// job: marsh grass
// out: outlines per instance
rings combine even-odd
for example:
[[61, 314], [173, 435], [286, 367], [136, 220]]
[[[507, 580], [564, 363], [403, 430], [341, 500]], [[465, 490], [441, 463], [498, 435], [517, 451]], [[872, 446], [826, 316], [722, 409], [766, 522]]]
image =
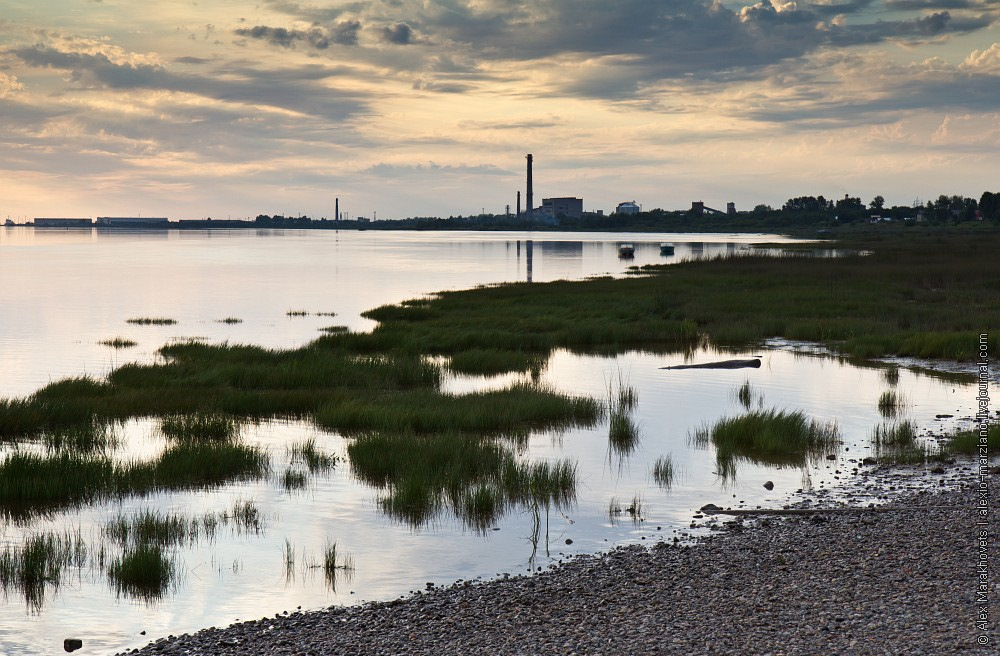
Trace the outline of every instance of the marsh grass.
[[116, 426], [109, 424], [104, 424], [94, 420], [83, 424], [58, 428], [42, 434], [42, 441], [49, 452], [69, 451], [74, 452], [85, 452], [106, 451], [117, 447], [121, 442], [121, 436]]
[[608, 504], [607, 516], [611, 524], [613, 525], [624, 511], [618, 498], [614, 496], [612, 496]]
[[671, 489], [675, 476], [675, 470], [672, 458], [669, 456], [660, 456], [654, 463], [652, 469], [652, 476], [657, 485], [666, 490]]
[[871, 433], [871, 440], [874, 446], [897, 446], [910, 444], [914, 442], [917, 436], [916, 425], [912, 422], [906, 419], [905, 421], [884, 423], [875, 426]]
[[318, 449], [314, 437], [304, 441], [293, 444], [287, 448], [291, 459], [292, 464], [300, 463], [306, 466], [310, 473], [316, 473], [330, 470], [337, 464], [337, 457], [323, 452]]
[[896, 386], [899, 381], [899, 373], [900, 371], [898, 366], [888, 366], [882, 370], [882, 378], [889, 386]]
[[450, 511], [473, 530], [484, 531], [512, 507], [561, 507], [572, 502], [576, 493], [576, 467], [565, 460], [526, 463], [521, 461], [512, 450], [497, 439], [453, 431], [433, 434], [398, 433], [374, 433], [358, 436], [348, 447], [348, 456], [355, 476], [364, 482], [384, 491], [379, 503], [386, 514], [413, 527], [424, 525], [440, 513]]
[[754, 404], [761, 406], [763, 405], [763, 395], [757, 392], [753, 387], [748, 379], [735, 391], [735, 398], [745, 410], [750, 410]]
[[286, 316], [291, 317], [304, 317], [310, 314], [308, 311], [302, 310], [290, 310], [286, 312]]
[[38, 613], [44, 604], [47, 593], [57, 591], [63, 581], [65, 569], [81, 569], [86, 563], [88, 549], [78, 530], [59, 534], [49, 532], [26, 536], [19, 545], [6, 545], [0, 553], [0, 587], [6, 595], [12, 589], [21, 593], [29, 610]]
[[315, 312], [314, 314], [317, 316], [329, 317], [333, 317], [337, 316], [337, 312], [332, 312], [328, 311], [326, 312]]
[[336, 541], [328, 542], [323, 553], [323, 569], [328, 583], [335, 586], [336, 582], [336, 577], [339, 570], [354, 570], [354, 559], [350, 554], [344, 553], [342, 554], [338, 553], [338, 546]]
[[528, 372], [540, 371], [544, 365], [547, 357], [543, 354], [513, 350], [493, 349], [485, 348], [471, 348], [452, 354], [449, 360], [449, 367], [452, 371], [463, 374], [488, 376], [514, 372]]
[[633, 497], [630, 505], [625, 510], [630, 516], [634, 524], [644, 521], [643, 512], [643, 502], [641, 496], [637, 492]]
[[65, 452], [48, 455], [18, 451], [8, 454], [0, 464], [0, 509], [7, 513], [20, 513], [38, 511], [48, 507], [145, 494], [161, 489], [175, 490], [217, 486], [227, 482], [260, 478], [268, 472], [268, 456], [262, 448], [229, 442], [215, 443], [184, 442], [168, 448], [155, 461], [116, 463], [108, 455]]
[[[944, 448], [949, 454], [962, 455], [980, 455], [980, 447], [984, 445], [981, 433], [978, 429], [958, 432], [951, 436], [945, 444]], [[992, 423], [988, 426], [985, 443], [988, 453], [993, 454], [1000, 452], [1000, 423]]]
[[161, 430], [167, 437], [182, 440], [228, 440], [238, 437], [241, 430], [241, 425], [233, 415], [221, 413], [213, 413], [197, 412], [192, 414], [185, 414], [168, 416], [163, 418], [160, 425]]
[[305, 473], [288, 467], [284, 472], [281, 478], [282, 487], [288, 492], [304, 489], [307, 484], [307, 477]]
[[738, 460], [745, 460], [760, 464], [803, 467], [822, 456], [836, 450], [840, 443], [840, 432], [835, 422], [822, 423], [810, 419], [800, 411], [791, 412], [772, 409], [751, 411], [738, 417], [724, 417], [711, 426], [702, 426], [695, 431], [692, 438], [694, 444], [703, 448], [710, 444], [715, 445], [718, 474], [725, 480], [731, 480], [735, 476]]
[[349, 332], [349, 327], [342, 325], [332, 325], [330, 326], [322, 327], [318, 329], [321, 332], [329, 334], [341, 334]]
[[178, 324], [176, 320], [170, 318], [160, 317], [134, 317], [126, 320], [126, 323], [136, 325], [173, 325]]
[[136, 346], [137, 342], [130, 339], [119, 337], [100, 341], [99, 344], [116, 349], [121, 349], [130, 348]]
[[161, 513], [155, 510], [145, 509], [130, 515], [121, 515], [107, 522], [104, 527], [104, 535], [113, 542], [123, 546], [144, 544], [172, 547], [196, 544], [202, 540], [213, 541], [220, 527], [229, 527], [238, 534], [247, 533], [261, 534], [263, 527], [263, 522], [259, 511], [252, 501], [236, 501], [231, 508], [217, 513], [208, 513], [191, 517], [176, 513]]
[[109, 581], [118, 595], [141, 599], [148, 603], [158, 600], [168, 591], [170, 584], [177, 579], [177, 565], [175, 559], [167, 556], [160, 545], [140, 543], [134, 547], [125, 550], [121, 556], [112, 560], [107, 570]]
[[218, 323], [228, 324], [230, 325], [242, 323], [243, 321], [242, 319], [234, 317], [227, 317], [222, 319], [217, 320]]
[[896, 390], [887, 390], [882, 393], [879, 398], [877, 404], [878, 409], [881, 415], [886, 418], [896, 417], [899, 413], [901, 409], [905, 407], [907, 403], [904, 395]]
[[617, 382], [613, 381], [609, 382], [607, 388], [607, 399], [609, 452], [621, 458], [631, 454], [639, 444], [641, 434], [637, 424], [632, 417], [632, 413], [638, 402], [638, 396], [634, 388], [629, 385], [620, 372]]

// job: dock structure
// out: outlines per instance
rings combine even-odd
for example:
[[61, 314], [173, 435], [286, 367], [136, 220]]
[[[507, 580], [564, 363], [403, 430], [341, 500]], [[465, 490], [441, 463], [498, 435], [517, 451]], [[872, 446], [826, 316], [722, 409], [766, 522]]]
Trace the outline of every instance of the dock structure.
[[169, 227], [169, 220], [165, 217], [98, 217], [96, 223], [97, 227], [108, 228], [123, 228], [164, 229]]

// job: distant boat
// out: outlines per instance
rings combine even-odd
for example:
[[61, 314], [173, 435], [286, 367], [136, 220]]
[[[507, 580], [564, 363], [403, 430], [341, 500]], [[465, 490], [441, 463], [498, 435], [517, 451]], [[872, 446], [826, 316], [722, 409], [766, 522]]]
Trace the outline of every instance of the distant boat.
[[674, 243], [664, 242], [660, 244], [660, 255], [673, 255], [675, 250]]
[[618, 256], [621, 258], [633, 258], [635, 249], [633, 243], [620, 243], [618, 246]]

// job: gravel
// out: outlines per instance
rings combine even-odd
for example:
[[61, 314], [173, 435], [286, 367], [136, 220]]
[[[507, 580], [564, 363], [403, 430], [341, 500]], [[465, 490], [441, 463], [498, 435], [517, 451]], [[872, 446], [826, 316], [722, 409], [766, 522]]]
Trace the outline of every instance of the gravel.
[[[897, 512], [825, 513], [766, 519], [742, 518], [715, 524], [717, 530], [691, 544], [673, 543], [618, 548], [600, 556], [579, 557], [545, 573], [434, 589], [392, 602], [288, 614], [161, 639], [129, 654], [277, 655], [446, 654], [809, 654], [996, 654], [1000, 613], [997, 586], [990, 591], [993, 644], [984, 648], [977, 645], [975, 592], [977, 549], [974, 530], [977, 477], [969, 471], [949, 477], [949, 486], [905, 492], [887, 505], [916, 509]], [[1000, 476], [990, 476], [994, 509]], [[992, 563], [996, 563], [996, 520], [992, 527]], [[823, 504], [812, 500], [797, 506], [815, 508]]]

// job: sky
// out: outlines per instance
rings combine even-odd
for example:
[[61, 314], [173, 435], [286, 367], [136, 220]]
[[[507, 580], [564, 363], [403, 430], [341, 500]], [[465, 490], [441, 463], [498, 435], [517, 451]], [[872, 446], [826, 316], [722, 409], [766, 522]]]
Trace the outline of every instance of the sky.
[[329, 1], [263, 0], [0, 0], [0, 217], [168, 216], [172, 219], [250, 217], [263, 213], [332, 218], [337, 196], [345, 213], [381, 219], [504, 212], [524, 187], [525, 154], [533, 153], [535, 205], [544, 197], [582, 196], [586, 210], [612, 211], [618, 202], [634, 200], [645, 208], [687, 209], [694, 200], [722, 210], [730, 200], [741, 210], [805, 195], [885, 197], [887, 206], [1000, 189], [1000, 0], [841, 0], [736, 2], [728, 0], [418, 0]]

